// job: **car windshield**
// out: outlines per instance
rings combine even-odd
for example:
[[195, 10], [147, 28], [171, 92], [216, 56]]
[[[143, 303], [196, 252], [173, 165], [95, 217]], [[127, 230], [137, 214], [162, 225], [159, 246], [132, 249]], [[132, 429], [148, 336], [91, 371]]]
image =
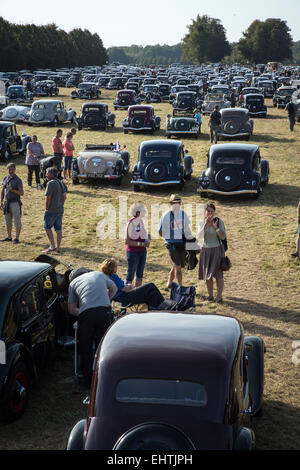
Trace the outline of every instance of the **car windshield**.
[[121, 380], [118, 384], [116, 390], [116, 400], [125, 403], [134, 403], [157, 404], [171, 405], [194, 406], [202, 407], [207, 405], [207, 394], [203, 385], [201, 383], [176, 380], [148, 379], [132, 378]]
[[283, 89], [285, 90], [278, 90], [278, 94], [281, 96], [291, 96], [294, 92], [296, 90]]

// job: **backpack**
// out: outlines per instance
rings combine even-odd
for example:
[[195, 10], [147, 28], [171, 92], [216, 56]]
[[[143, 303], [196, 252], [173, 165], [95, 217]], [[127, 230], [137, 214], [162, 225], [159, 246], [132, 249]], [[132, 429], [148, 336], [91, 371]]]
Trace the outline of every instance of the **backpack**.
[[195, 307], [195, 300], [196, 290], [194, 286], [185, 287], [177, 284], [173, 282], [171, 288], [170, 299], [175, 302], [174, 306], [171, 310], [180, 311], [184, 311]]
[[[221, 241], [223, 244], [225, 253], [228, 249], [228, 244], [226, 236], [223, 241], [222, 239]], [[219, 223], [220, 219], [218, 217], [217, 219], [217, 225], [219, 228]]]

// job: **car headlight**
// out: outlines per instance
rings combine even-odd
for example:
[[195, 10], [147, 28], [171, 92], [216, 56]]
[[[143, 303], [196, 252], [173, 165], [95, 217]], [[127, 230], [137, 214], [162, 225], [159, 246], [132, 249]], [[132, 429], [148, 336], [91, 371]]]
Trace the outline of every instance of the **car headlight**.
[[256, 186], [257, 185], [257, 181], [256, 180], [252, 180], [251, 182], [252, 186]]

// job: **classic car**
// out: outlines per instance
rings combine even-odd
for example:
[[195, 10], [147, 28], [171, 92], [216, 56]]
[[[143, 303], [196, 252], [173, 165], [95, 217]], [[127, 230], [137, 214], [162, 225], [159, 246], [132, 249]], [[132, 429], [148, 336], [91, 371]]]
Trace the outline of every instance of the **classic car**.
[[128, 108], [128, 116], [124, 119], [122, 124], [124, 133], [126, 134], [130, 131], [135, 132], [149, 132], [152, 134], [156, 131], [160, 129], [160, 117], [155, 115], [154, 109], [152, 105], [133, 105]]
[[291, 99], [292, 95], [296, 92], [296, 87], [290, 86], [280, 86], [275, 92], [273, 98], [273, 106], [276, 107], [280, 108], [284, 108]]
[[31, 141], [31, 137], [24, 133], [23, 133], [21, 138], [19, 135], [15, 123], [8, 121], [0, 121], [0, 160], [3, 161], [8, 162], [12, 155], [18, 154], [19, 155], [25, 155], [26, 149], [27, 144]]
[[160, 103], [161, 101], [161, 97], [158, 85], [144, 85], [141, 87], [141, 91], [140, 95], [141, 99], [147, 103]]
[[175, 85], [171, 87], [169, 98], [169, 101], [172, 103], [176, 96], [179, 92], [189, 91], [187, 86], [185, 85]]
[[16, 103], [17, 104], [31, 104], [33, 100], [33, 93], [27, 91], [25, 86], [19, 85], [12, 85], [8, 87], [6, 95], [7, 95], [10, 104]]
[[40, 81], [37, 81], [34, 86], [32, 92], [34, 96], [39, 96], [37, 97], [46, 96], [58, 96], [59, 92], [59, 88], [58, 88], [56, 83], [52, 80], [44, 80]]
[[170, 88], [171, 90], [170, 84], [166, 83], [159, 83], [158, 86], [161, 99], [161, 100], [166, 101], [170, 100], [169, 99], [170, 93]]
[[107, 85], [107, 89], [120, 89], [124, 88], [124, 79], [121, 77], [112, 77], [109, 81]]
[[141, 103], [141, 99], [137, 97], [136, 93], [134, 90], [124, 89], [123, 90], [119, 90], [113, 104], [115, 110], [120, 109], [128, 109], [129, 106]]
[[80, 151], [77, 157], [72, 160], [72, 178], [73, 184], [78, 184], [82, 181], [94, 180], [107, 180], [115, 182], [115, 184], [120, 185], [122, 181], [123, 176], [127, 174], [129, 170], [130, 160], [130, 156], [128, 152], [117, 150], [116, 151], [113, 145], [86, 145], [85, 150]]
[[259, 92], [263, 94], [265, 98], [273, 98], [273, 96], [275, 91], [274, 84], [272, 80], [265, 80], [258, 82], [258, 84]]
[[248, 140], [253, 133], [253, 120], [249, 118], [249, 109], [238, 107], [240, 108], [225, 108], [220, 110], [221, 116], [221, 123], [220, 128], [218, 132], [218, 138], [231, 138], [242, 137]]
[[0, 120], [18, 122], [24, 122], [26, 117], [26, 115], [29, 111], [30, 110], [30, 106], [17, 105], [10, 105], [0, 111]]
[[225, 85], [221, 85], [220, 84], [216, 85], [213, 85], [211, 89], [211, 93], [215, 93], [225, 95], [226, 99], [229, 101], [231, 101], [231, 97], [232, 91], [229, 86]]
[[138, 96], [140, 93], [140, 86], [138, 82], [126, 82], [124, 86], [125, 89], [134, 91]]
[[182, 91], [184, 92], [179, 92], [176, 94], [174, 99], [172, 103], [173, 111], [173, 116], [175, 116], [178, 111], [180, 112], [185, 111], [188, 113], [192, 112], [194, 109], [198, 109], [200, 108], [199, 103], [199, 101], [195, 92], [191, 91]]
[[82, 82], [78, 84], [78, 89], [71, 92], [71, 96], [73, 100], [77, 98], [82, 99], [95, 99], [93, 98], [99, 99], [101, 95], [101, 91], [96, 83], [92, 82]]
[[78, 126], [78, 130], [82, 130], [84, 128], [95, 128], [103, 130], [106, 130], [106, 127], [109, 126], [114, 127], [115, 123], [115, 114], [108, 111], [108, 105], [105, 103], [89, 102], [83, 104], [81, 108], [81, 113], [77, 119]]
[[36, 125], [46, 124], [50, 124], [54, 126], [57, 126], [64, 122], [69, 121], [72, 123], [76, 123], [76, 111], [71, 108], [67, 111], [65, 107], [64, 102], [60, 100], [49, 99], [47, 100], [36, 100], [32, 105], [29, 112], [26, 116], [26, 123], [29, 125], [37, 124]]
[[249, 110], [249, 115], [252, 117], [264, 117], [264, 119], [267, 115], [267, 107], [265, 104], [264, 99], [264, 95], [260, 94], [259, 94], [250, 93], [243, 96], [243, 100], [241, 106], [243, 108], [245, 108]]
[[141, 143], [138, 150], [138, 159], [137, 164], [133, 168], [131, 181], [134, 191], [139, 191], [142, 187], [153, 186], [177, 186], [183, 188], [185, 181], [191, 178], [193, 160], [192, 156], [185, 154], [189, 151], [184, 151], [184, 147], [182, 141], [150, 140]]
[[172, 136], [189, 136], [187, 135], [193, 136], [197, 138], [201, 132], [201, 128], [199, 124], [195, 118], [193, 113], [189, 113], [185, 111], [183, 111], [181, 116], [179, 111], [177, 111], [176, 115], [172, 117], [169, 113], [167, 116], [166, 121], [166, 135], [169, 139]]
[[230, 196], [243, 195], [249, 195], [256, 199], [262, 193], [262, 187], [268, 183], [269, 179], [269, 164], [267, 160], [261, 159], [260, 148], [256, 145], [233, 143], [217, 144], [210, 147], [207, 157], [207, 168], [203, 170], [199, 179], [200, 192], [202, 197], [206, 197], [211, 194]]
[[[52, 265], [48, 262], [0, 261], [0, 340], [5, 346], [5, 360], [0, 363], [0, 420], [5, 421], [11, 421], [20, 417], [26, 408], [32, 383], [38, 377], [39, 373], [47, 358], [52, 359], [60, 339], [62, 339], [69, 330], [65, 327], [68, 320], [63, 310], [61, 300], [67, 293], [66, 289], [69, 270], [62, 274], [56, 272], [54, 268], [59, 262], [52, 260]], [[46, 255], [41, 255], [41, 259], [51, 259]]]
[[69, 435], [67, 450], [161, 451], [224, 450], [251, 450], [255, 448], [255, 434], [251, 428], [252, 418], [262, 415], [264, 387], [264, 361], [265, 347], [263, 338], [245, 335], [243, 326], [237, 319], [222, 315], [161, 312], [130, 313], [114, 322], [99, 345], [96, 353], [87, 416], [76, 423]]
[[231, 104], [228, 100], [225, 95], [216, 93], [207, 93], [204, 98], [203, 105], [202, 103], [201, 111], [203, 115], [210, 115], [216, 105], [218, 105], [220, 110], [224, 108], [229, 108]]

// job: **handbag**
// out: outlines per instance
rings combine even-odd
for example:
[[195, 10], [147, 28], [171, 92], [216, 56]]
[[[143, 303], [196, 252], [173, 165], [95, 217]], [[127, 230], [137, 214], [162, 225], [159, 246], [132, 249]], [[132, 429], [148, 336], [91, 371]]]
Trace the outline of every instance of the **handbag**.
[[220, 265], [220, 269], [223, 271], [229, 271], [229, 270], [231, 267], [232, 266], [229, 257], [224, 255], [221, 260]]

